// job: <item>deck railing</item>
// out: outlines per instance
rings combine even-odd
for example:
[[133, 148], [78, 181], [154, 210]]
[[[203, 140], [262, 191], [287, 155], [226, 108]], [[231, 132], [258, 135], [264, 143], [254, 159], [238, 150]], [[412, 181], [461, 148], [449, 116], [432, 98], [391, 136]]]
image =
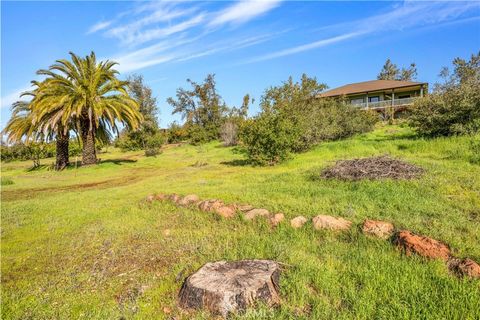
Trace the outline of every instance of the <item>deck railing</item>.
[[413, 104], [415, 98], [404, 98], [400, 99], [394, 99], [392, 104], [392, 100], [385, 100], [376, 102], [372, 102], [366, 103], [354, 103], [353, 106], [361, 108], [376, 109], [381, 109], [391, 107], [391, 106], [396, 107], [402, 106], [409, 105]]

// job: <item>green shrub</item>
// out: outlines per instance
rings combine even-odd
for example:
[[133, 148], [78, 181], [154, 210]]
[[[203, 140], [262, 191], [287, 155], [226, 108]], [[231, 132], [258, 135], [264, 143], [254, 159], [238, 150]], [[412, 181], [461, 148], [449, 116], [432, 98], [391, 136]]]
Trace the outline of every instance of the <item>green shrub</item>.
[[276, 114], [268, 113], [264, 113], [253, 119], [247, 120], [243, 123], [240, 132], [240, 137], [250, 162], [255, 165], [273, 165], [287, 159], [292, 151], [292, 144], [294, 139], [296, 128], [289, 120]]
[[186, 129], [182, 126], [175, 122], [172, 122], [169, 127], [168, 129], [167, 136], [168, 143], [176, 143], [184, 141], [188, 139], [188, 133]]
[[267, 112], [262, 113], [256, 118], [246, 121], [242, 126], [239, 136], [250, 162], [257, 165], [272, 165], [287, 159], [291, 153], [302, 152], [323, 141], [340, 139], [372, 130], [378, 118], [375, 114], [357, 109], [344, 103], [331, 100], [312, 101], [307, 107], [292, 112], [284, 110], [275, 113]]
[[148, 156], [155, 156], [159, 154], [160, 154], [160, 149], [166, 140], [164, 135], [159, 133], [158, 133], [153, 136], [148, 138], [146, 142], [145, 149], [145, 155]]
[[473, 134], [480, 131], [480, 54], [473, 55], [469, 61], [458, 58], [453, 60], [454, 70], [452, 74], [445, 68], [442, 72], [445, 82], [441, 84], [437, 84], [433, 93], [423, 98], [416, 100], [410, 118], [410, 123], [420, 135], [431, 137], [461, 134]]
[[193, 145], [199, 145], [215, 139], [211, 137], [211, 131], [204, 127], [199, 125], [193, 124], [194, 125], [189, 125], [187, 130], [189, 139], [189, 142]]
[[426, 97], [416, 100], [410, 118], [410, 123], [420, 135], [431, 137], [461, 134], [473, 134], [480, 131], [480, 85], [477, 89], [463, 87], [461, 88], [452, 88], [445, 92], [437, 93], [433, 93]]

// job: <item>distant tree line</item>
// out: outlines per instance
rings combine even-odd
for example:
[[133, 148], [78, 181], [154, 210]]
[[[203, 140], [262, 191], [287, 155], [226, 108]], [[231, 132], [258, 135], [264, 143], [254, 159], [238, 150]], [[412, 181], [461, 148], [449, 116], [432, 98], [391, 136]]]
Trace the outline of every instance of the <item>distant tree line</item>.
[[[37, 71], [46, 78], [40, 82], [32, 81], [34, 89], [21, 95], [31, 97], [31, 101], [19, 101], [13, 104], [12, 116], [4, 132], [8, 137], [8, 145], [2, 143], [2, 160], [25, 159], [36, 159], [56, 155], [56, 169], [62, 169], [68, 165], [72, 150], [81, 151], [83, 164], [97, 163], [96, 152], [99, 146], [110, 144], [116, 132], [115, 145], [123, 150], [144, 150], [147, 156], [157, 155], [164, 143], [188, 142], [196, 145], [219, 139], [226, 146], [239, 145], [253, 165], [272, 165], [289, 158], [291, 154], [305, 151], [324, 141], [340, 139], [371, 130], [378, 119], [376, 114], [356, 108], [342, 99], [318, 99], [318, 95], [328, 86], [304, 74], [297, 83], [291, 77], [280, 85], [267, 88], [260, 99], [260, 112], [254, 117], [248, 117], [248, 107], [254, 100], [246, 93], [239, 107], [227, 106], [218, 91], [215, 75], [210, 74], [200, 83], [187, 79], [188, 88], [178, 88], [175, 97], [167, 98], [167, 103], [173, 107], [172, 114], [180, 114], [184, 124], [173, 122], [166, 131], [159, 128], [157, 100], [141, 75], [132, 75], [124, 81], [117, 79], [117, 73], [113, 68], [114, 62], [97, 62], [93, 53], [84, 59], [71, 53], [71, 60], [59, 60], [48, 69]], [[470, 60], [455, 58], [452, 71], [445, 67], [441, 73], [444, 82], [435, 85], [433, 92], [416, 101], [408, 119], [410, 124], [420, 135], [431, 136], [477, 133], [480, 129], [480, 53], [471, 56]], [[384, 80], [399, 80], [410, 81], [416, 79], [417, 69], [413, 62], [408, 68], [400, 68], [388, 58], [377, 77]], [[71, 132], [80, 137], [77, 141], [71, 139]]]

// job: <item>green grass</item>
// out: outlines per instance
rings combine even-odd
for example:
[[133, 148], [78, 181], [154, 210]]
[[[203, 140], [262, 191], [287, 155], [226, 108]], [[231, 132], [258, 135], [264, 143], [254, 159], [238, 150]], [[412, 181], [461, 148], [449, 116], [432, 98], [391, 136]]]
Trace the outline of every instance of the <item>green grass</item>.
[[[99, 155], [104, 160], [99, 166], [54, 172], [46, 169], [29, 171], [30, 161], [2, 164], [2, 319], [126, 319], [185, 318], [208, 318], [208, 314], [183, 312], [177, 308], [176, 297], [183, 278], [208, 261], [253, 258], [275, 259], [286, 264], [281, 279], [282, 306], [272, 311], [263, 308], [247, 313], [243, 318], [319, 319], [478, 319], [480, 312], [480, 282], [453, 277], [442, 262], [405, 256], [388, 242], [365, 237], [355, 228], [345, 233], [314, 231], [310, 223], [300, 230], [292, 230], [286, 222], [273, 230], [263, 221], [248, 222], [238, 218], [228, 220], [192, 209], [178, 208], [167, 202], [146, 203], [141, 200], [148, 194], [157, 192], [186, 194], [195, 193], [202, 198], [218, 198], [230, 202], [246, 203], [285, 213], [287, 218], [325, 214], [345, 217], [358, 225], [366, 218], [382, 219], [450, 244], [455, 255], [480, 260], [480, 168], [469, 137], [456, 137], [427, 140], [415, 138], [407, 127], [387, 126], [370, 133], [342, 141], [325, 143], [278, 166], [262, 168], [242, 165], [242, 155], [217, 143], [196, 147], [186, 145], [166, 149], [160, 156], [145, 158], [142, 152], [121, 153], [115, 150]], [[351, 182], [315, 180], [309, 178], [311, 172], [333, 164], [336, 160], [387, 154], [415, 163], [427, 170], [423, 178], [411, 181], [369, 181]], [[3, 179], [16, 181], [9, 186]], [[164, 314], [165, 306], [173, 311]]]

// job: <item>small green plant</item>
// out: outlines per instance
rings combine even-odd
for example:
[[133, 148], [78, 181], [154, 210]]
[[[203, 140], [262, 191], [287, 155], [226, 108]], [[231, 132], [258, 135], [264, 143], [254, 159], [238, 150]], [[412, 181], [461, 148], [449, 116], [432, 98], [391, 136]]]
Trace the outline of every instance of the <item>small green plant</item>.
[[4, 186], [8, 185], [12, 185], [14, 184], [13, 180], [9, 179], [11, 178], [1, 177], [1, 185]]

